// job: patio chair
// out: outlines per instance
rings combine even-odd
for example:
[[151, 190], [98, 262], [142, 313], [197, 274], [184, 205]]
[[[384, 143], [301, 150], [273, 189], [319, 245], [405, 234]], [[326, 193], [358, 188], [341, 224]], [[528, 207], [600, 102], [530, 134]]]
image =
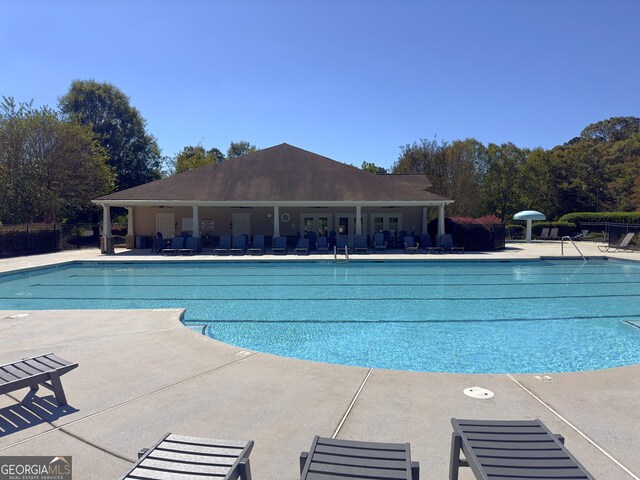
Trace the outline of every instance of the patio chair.
[[346, 235], [341, 234], [336, 236], [336, 246], [338, 250], [339, 251], [344, 252], [345, 247], [348, 247], [348, 236]]
[[453, 240], [451, 234], [444, 234], [440, 236], [440, 245], [444, 252], [455, 253], [464, 253], [464, 247], [454, 246]]
[[626, 252], [635, 251], [635, 249], [629, 246], [635, 234], [634, 232], [628, 232], [618, 245], [597, 246], [601, 252], [607, 252], [611, 253], [620, 252]]
[[22, 360], [0, 366], [0, 395], [21, 389], [26, 387], [30, 387], [30, 393], [35, 393], [41, 385], [51, 390], [54, 394], [59, 406], [67, 405], [67, 401], [60, 378], [64, 374], [78, 367], [78, 363], [72, 363], [57, 356], [52, 353], [23, 359]]
[[287, 251], [287, 237], [277, 237], [273, 239], [272, 254], [274, 255], [281, 254], [286, 255]]
[[222, 480], [251, 480], [249, 456], [254, 445], [253, 441], [220, 440], [183, 436], [167, 433], [154, 446], [148, 449], [142, 449], [138, 454], [138, 460], [128, 472], [120, 480], [135, 479], [214, 478]]
[[199, 237], [186, 237], [185, 247], [178, 249], [178, 253], [181, 255], [192, 255], [197, 253], [198, 249]]
[[235, 235], [233, 238], [233, 245], [229, 252], [233, 255], [244, 255], [246, 247], [246, 235]]
[[360, 253], [367, 253], [368, 251], [366, 236], [361, 234], [357, 235], [354, 235], [353, 240], [353, 246], [355, 254]]
[[379, 480], [392, 479], [419, 480], [419, 462], [411, 462], [410, 443], [383, 443], [348, 440], [341, 440], [315, 436], [309, 452], [302, 452], [300, 458], [301, 480], [306, 480], [331, 478], [332, 480], [363, 479]]
[[328, 253], [328, 241], [327, 237], [323, 236], [317, 238], [316, 245], [316, 249], [318, 253]]
[[176, 255], [183, 246], [185, 237], [177, 236], [172, 238], [170, 247], [164, 248], [162, 250], [162, 254], [171, 255]]
[[417, 252], [419, 248], [419, 242], [417, 245], [413, 236], [408, 235], [404, 237], [404, 249], [405, 253], [409, 253], [413, 254]]
[[579, 241], [587, 239], [589, 231], [590, 230], [582, 230], [582, 231], [574, 236], [573, 235], [573, 240], [575, 241]]
[[542, 229], [539, 239], [549, 239], [550, 234], [549, 236], [550, 229], [545, 227], [545, 228]]
[[230, 254], [232, 243], [232, 239], [231, 235], [225, 235], [220, 236], [218, 247], [214, 249], [214, 254], [219, 255], [226, 255]]
[[559, 228], [555, 227], [553, 228], [551, 228], [549, 235], [549, 239], [556, 239], [560, 238], [559, 235]]
[[309, 255], [309, 245], [310, 243], [308, 238], [303, 238], [299, 239], [296, 247], [294, 250], [294, 254], [299, 255], [297, 254], [302, 254]]
[[420, 243], [422, 252], [425, 253], [444, 253], [443, 247], [439, 246], [434, 246], [432, 243], [431, 236], [428, 234], [422, 234]]
[[384, 234], [380, 232], [374, 234], [374, 250], [376, 251], [381, 250], [386, 251], [387, 247], [387, 243], [384, 238]]
[[246, 249], [246, 253], [250, 255], [260, 255], [264, 254], [264, 235], [254, 235], [251, 247]]
[[[540, 420], [505, 421], [464, 420], [452, 418], [453, 431], [452, 438], [449, 480], [458, 480], [459, 467], [469, 467], [478, 480], [514, 478], [521, 479], [542, 479], [540, 478], [595, 480], [565, 447], [563, 436], [552, 434]], [[460, 458], [460, 453], [464, 454], [465, 460]]]

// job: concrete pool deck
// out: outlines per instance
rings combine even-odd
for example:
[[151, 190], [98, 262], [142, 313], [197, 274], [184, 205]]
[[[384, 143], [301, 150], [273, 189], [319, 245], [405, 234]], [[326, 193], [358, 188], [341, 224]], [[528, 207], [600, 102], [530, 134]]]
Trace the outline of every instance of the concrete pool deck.
[[[150, 446], [166, 432], [205, 437], [256, 440], [251, 457], [253, 477], [257, 480], [298, 479], [298, 455], [309, 447], [315, 434], [376, 441], [411, 442], [412, 458], [421, 462], [421, 479], [448, 479], [451, 427], [450, 418], [513, 419], [541, 419], [553, 432], [565, 435], [567, 447], [597, 479], [640, 479], [640, 410], [637, 406], [640, 390], [640, 364], [598, 371], [548, 374], [552, 381], [542, 381], [531, 374], [452, 374], [369, 369], [296, 360], [240, 349], [199, 335], [180, 324], [180, 310], [0, 311], [0, 364], [50, 351], [81, 366], [61, 378], [70, 405], [62, 409], [51, 403], [52, 393], [42, 388], [36, 400], [19, 403], [28, 390], [0, 396], [0, 455], [73, 455], [74, 480], [119, 478], [135, 460], [138, 449]], [[123, 251], [105, 257], [93, 249], [0, 260], [0, 272], [79, 260], [230, 260], [228, 256], [163, 257]], [[560, 255], [560, 242], [509, 244], [508, 250], [484, 254], [438, 255], [437, 259], [527, 259]], [[463, 395], [462, 389], [473, 386], [488, 388], [496, 394], [491, 400], [476, 400]], [[586, 256], [601, 256], [596, 244], [584, 241], [578, 245]], [[640, 261], [640, 253], [620, 253], [607, 256]], [[414, 258], [406, 255], [385, 254], [363, 258]], [[462, 469], [461, 480], [474, 478], [469, 469]], [[574, 248], [565, 243], [565, 255], [576, 255]], [[288, 260], [316, 258], [286, 256]]]

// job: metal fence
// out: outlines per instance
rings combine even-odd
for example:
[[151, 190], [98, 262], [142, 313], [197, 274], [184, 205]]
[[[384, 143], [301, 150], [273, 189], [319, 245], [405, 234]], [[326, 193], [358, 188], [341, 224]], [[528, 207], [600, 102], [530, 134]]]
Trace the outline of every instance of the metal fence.
[[[30, 255], [66, 250], [88, 248], [100, 248], [101, 224], [28, 224], [26, 225], [18, 225], [0, 226], [0, 257], [6, 257]], [[124, 237], [126, 233], [126, 226], [114, 225], [112, 229], [114, 244], [124, 244]]]

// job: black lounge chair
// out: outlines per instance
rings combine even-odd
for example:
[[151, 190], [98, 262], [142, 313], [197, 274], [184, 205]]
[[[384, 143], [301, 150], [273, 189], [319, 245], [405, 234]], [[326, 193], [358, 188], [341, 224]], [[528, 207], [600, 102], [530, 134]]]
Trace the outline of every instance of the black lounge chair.
[[316, 245], [316, 251], [319, 253], [328, 253], [328, 240], [326, 236], [321, 236], [317, 238]]
[[244, 255], [246, 248], [246, 239], [245, 235], [237, 235], [233, 237], [233, 246], [230, 250], [231, 255]]
[[610, 253], [635, 251], [630, 245], [632, 240], [636, 233], [631, 232], [626, 234], [624, 238], [620, 242], [620, 243], [616, 245], [598, 246], [599, 250], [602, 252], [608, 252]]
[[253, 441], [218, 440], [175, 435], [168, 433], [155, 445], [149, 449], [143, 449], [138, 454], [138, 460], [135, 464], [121, 479], [148, 479], [211, 478], [223, 480], [251, 480], [249, 455], [254, 445]]
[[411, 461], [410, 448], [409, 443], [382, 443], [347, 440], [339, 440], [315, 436], [309, 452], [302, 452], [300, 459], [301, 480], [309, 480], [330, 478], [334, 480], [358, 479], [381, 480], [403, 479], [408, 480], [419, 480], [419, 463]]
[[422, 234], [420, 243], [421, 247], [421, 251], [424, 253], [444, 253], [443, 247], [439, 246], [433, 246], [430, 234]]
[[271, 252], [273, 255], [280, 254], [286, 255], [287, 251], [287, 237], [275, 237], [273, 240], [273, 244]]
[[[505, 421], [464, 420], [452, 418], [453, 429], [449, 480], [458, 480], [459, 466], [470, 467], [476, 478], [480, 480], [547, 479], [595, 480], [565, 447], [563, 436], [552, 434], [540, 420]], [[460, 458], [460, 453], [464, 454], [465, 460]]]
[[216, 255], [226, 255], [230, 254], [232, 243], [232, 239], [231, 235], [225, 235], [220, 236], [218, 247], [213, 250]]
[[304, 238], [306, 239], [298, 239], [298, 242], [296, 247], [294, 250], [294, 254], [297, 255], [301, 254], [308, 255], [309, 255], [309, 248], [310, 243], [309, 239]]
[[440, 236], [440, 246], [443, 250], [443, 252], [458, 253], [464, 253], [464, 247], [454, 246], [453, 240], [451, 234], [444, 234]]
[[264, 235], [254, 235], [251, 247], [246, 249], [246, 253], [250, 255], [264, 255]]
[[417, 245], [413, 236], [405, 236], [404, 239], [404, 247], [405, 253], [409, 253], [413, 254], [419, 251], [419, 242]]
[[181, 255], [193, 255], [197, 253], [198, 249], [199, 238], [190, 236], [191, 237], [186, 237], [185, 246], [177, 251]]
[[353, 238], [353, 243], [354, 253], [358, 254], [359, 253], [368, 253], [367, 240], [366, 236], [362, 234], [356, 234]]
[[173, 255], [177, 255], [179, 251], [183, 246], [185, 237], [179, 236], [172, 238], [170, 247], [164, 248], [162, 250], [162, 254]]
[[35, 393], [38, 389], [40, 385], [45, 387], [53, 392], [60, 407], [67, 404], [67, 403], [60, 377], [64, 374], [78, 367], [78, 363], [72, 363], [57, 356], [52, 353], [48, 354], [32, 357], [8, 364], [0, 365], [0, 394], [4, 394], [21, 389], [29, 386], [31, 393]]

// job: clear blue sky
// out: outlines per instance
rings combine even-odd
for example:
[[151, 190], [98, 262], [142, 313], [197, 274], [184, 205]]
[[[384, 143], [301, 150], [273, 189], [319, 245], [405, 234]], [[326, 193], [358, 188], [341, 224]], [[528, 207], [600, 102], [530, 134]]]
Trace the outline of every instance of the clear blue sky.
[[146, 120], [148, 131], [156, 137], [164, 155], [173, 156], [187, 145], [215, 146], [225, 153], [230, 141], [246, 140], [262, 148], [286, 142], [359, 167], [364, 160], [389, 168], [398, 157], [401, 146], [423, 138], [449, 141], [473, 137], [486, 144], [511, 141], [521, 147], [552, 147], [572, 139], [588, 124], [614, 116], [640, 116], [640, 0], [472, 0], [464, 1], [340, 0], [208, 1], [116, 0], [0, 0], [0, 95], [54, 107], [75, 78], [112, 83], [123, 91]]

